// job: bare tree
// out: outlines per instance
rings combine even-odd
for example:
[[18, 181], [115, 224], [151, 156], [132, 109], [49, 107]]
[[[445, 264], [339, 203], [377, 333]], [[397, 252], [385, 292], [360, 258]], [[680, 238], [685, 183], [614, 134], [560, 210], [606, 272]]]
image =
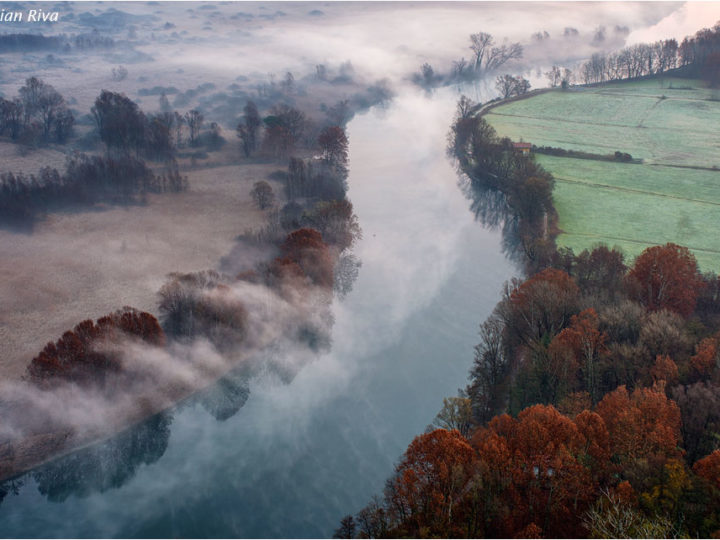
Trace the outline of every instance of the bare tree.
[[470, 47], [475, 56], [473, 68], [476, 73], [496, 70], [510, 60], [521, 58], [523, 51], [522, 46], [518, 43], [504, 44], [498, 47], [494, 47], [494, 38], [488, 33], [481, 32], [470, 36], [471, 43]]
[[481, 32], [470, 36], [471, 43], [470, 47], [475, 55], [474, 63], [473, 67], [476, 72], [481, 70], [486, 57], [489, 53], [494, 41], [493, 36], [487, 33]]
[[554, 88], [558, 87], [561, 83], [562, 79], [562, 73], [560, 67], [553, 65], [551, 70], [545, 73], [545, 75], [549, 82], [551, 87]]
[[185, 123], [185, 117], [176, 111], [174, 111], [173, 116], [174, 114], [175, 136], [176, 142], [176, 147], [180, 147], [182, 143], [182, 136], [183, 126]]
[[185, 119], [189, 129], [190, 133], [190, 143], [193, 147], [196, 144], [198, 135], [199, 135], [204, 119], [203, 115], [198, 111], [194, 109], [185, 113]]
[[496, 88], [500, 93], [503, 99], [506, 99], [513, 96], [518, 96], [527, 93], [530, 87], [529, 81], [519, 76], [518, 77], [514, 77], [508, 74], [502, 76], [498, 76], [496, 80]]

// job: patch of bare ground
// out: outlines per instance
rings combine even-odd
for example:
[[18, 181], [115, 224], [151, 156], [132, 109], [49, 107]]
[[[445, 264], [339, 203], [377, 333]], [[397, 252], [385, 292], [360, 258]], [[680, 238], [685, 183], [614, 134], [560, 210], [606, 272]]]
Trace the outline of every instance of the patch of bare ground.
[[56, 340], [66, 331], [82, 320], [99, 317], [126, 305], [157, 314], [156, 293], [170, 272], [190, 272], [217, 267], [221, 258], [232, 250], [236, 237], [244, 231], [263, 227], [267, 214], [258, 210], [248, 195], [255, 181], [267, 180], [273, 185], [281, 205], [282, 186], [268, 179], [268, 174], [280, 168], [275, 164], [249, 164], [186, 169], [190, 186], [187, 192], [148, 195], [146, 205], [103, 207], [51, 214], [36, 226], [32, 234], [22, 234], [0, 229], [0, 372], [5, 380], [17, 380], [22, 376], [28, 363], [47, 342]]

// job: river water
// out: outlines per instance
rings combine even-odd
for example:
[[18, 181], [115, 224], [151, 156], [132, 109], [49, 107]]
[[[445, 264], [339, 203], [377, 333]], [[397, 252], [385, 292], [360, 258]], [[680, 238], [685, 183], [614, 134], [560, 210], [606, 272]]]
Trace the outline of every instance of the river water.
[[486, 229], [474, 219], [455, 172], [445, 153], [446, 137], [458, 95], [447, 89], [432, 97], [406, 87], [386, 109], [374, 109], [353, 119], [348, 128], [351, 143], [349, 193], [365, 235], [354, 251], [363, 264], [353, 290], [342, 300], [334, 300], [333, 348], [304, 369], [287, 385], [268, 375], [252, 382], [250, 396], [237, 413], [219, 422], [195, 399], [109, 442], [54, 463], [2, 487], [6, 495], [0, 504], [0, 537], [330, 537], [343, 515], [356, 512], [381, 491], [397, 460], [415, 435], [423, 432], [442, 405], [442, 400], [465, 386], [479, 327], [499, 298], [502, 283], [518, 272], [502, 253], [500, 233]]

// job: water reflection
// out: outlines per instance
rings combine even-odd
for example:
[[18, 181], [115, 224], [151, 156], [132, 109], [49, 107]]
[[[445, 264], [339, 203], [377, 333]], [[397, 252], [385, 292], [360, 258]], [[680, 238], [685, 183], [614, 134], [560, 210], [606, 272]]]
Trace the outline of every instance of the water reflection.
[[505, 194], [499, 191], [485, 187], [476, 182], [472, 182], [466, 175], [460, 173], [458, 184], [459, 188], [470, 201], [470, 210], [478, 221], [491, 230], [501, 230], [501, 239], [502, 253], [518, 267], [522, 267], [525, 262], [525, 253], [519, 227], [519, 218], [510, 211]]
[[133, 477], [141, 465], [155, 463], [165, 452], [168, 446], [172, 416], [168, 413], [161, 413], [144, 422], [104, 442], [79, 451], [50, 463], [37, 469], [30, 474], [37, 484], [39, 492], [53, 502], [62, 502], [72, 495], [79, 497], [86, 497], [93, 493], [121, 487]]
[[249, 376], [243, 373], [237, 372], [233, 372], [224, 377], [211, 387], [200, 394], [196, 398], [205, 410], [213, 416], [217, 421], [224, 421], [235, 415], [245, 404], [250, 394]]

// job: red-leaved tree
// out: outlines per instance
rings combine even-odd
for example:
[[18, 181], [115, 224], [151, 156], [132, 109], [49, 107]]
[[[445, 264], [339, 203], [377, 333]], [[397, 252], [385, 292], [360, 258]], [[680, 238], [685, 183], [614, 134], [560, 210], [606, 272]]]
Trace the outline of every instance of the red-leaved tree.
[[669, 243], [665, 245], [647, 248], [636, 260], [628, 275], [629, 279], [636, 283], [639, 299], [651, 310], [655, 311], [665, 309], [676, 312], [685, 317], [693, 313], [699, 292], [704, 285], [695, 258], [686, 247]]

